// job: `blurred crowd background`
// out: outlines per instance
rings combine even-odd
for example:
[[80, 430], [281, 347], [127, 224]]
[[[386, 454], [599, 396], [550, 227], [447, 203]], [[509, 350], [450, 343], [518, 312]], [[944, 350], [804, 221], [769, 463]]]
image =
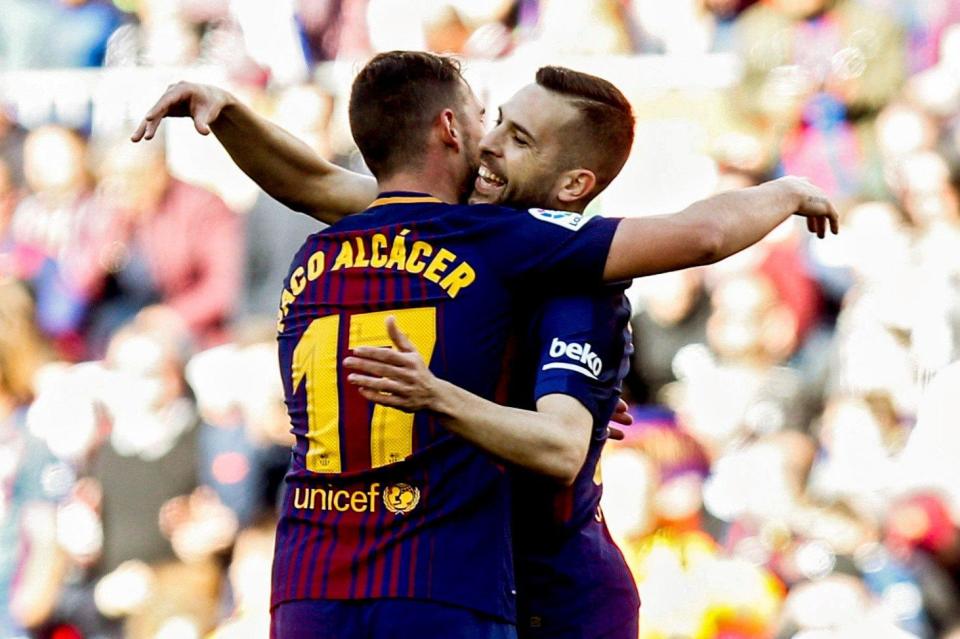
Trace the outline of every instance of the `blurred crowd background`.
[[636, 148], [623, 174], [594, 206], [604, 214], [642, 215], [674, 211], [701, 197], [787, 173], [805, 175], [829, 191], [842, 213], [842, 234], [818, 242], [790, 220], [759, 245], [718, 265], [640, 280], [632, 289], [635, 354], [626, 394], [637, 422], [604, 455], [605, 515], [633, 570], [643, 598], [641, 636], [646, 639], [904, 637], [960, 637], [960, 125], [960, 2], [952, 0], [348, 0], [0, 0], [0, 637], [181, 639], [265, 636], [275, 507], [291, 441], [276, 368], [273, 316], [290, 257], [316, 223], [279, 205], [238, 173], [218, 146], [183, 121], [164, 124], [162, 140], [135, 147], [126, 141], [137, 121], [170, 81], [194, 79], [223, 85], [338, 164], [363, 171], [345, 123], [345, 93], [353, 73], [373, 52], [407, 47], [458, 54], [476, 90], [494, 108], [548, 62], [607, 76], [627, 93], [638, 115]]

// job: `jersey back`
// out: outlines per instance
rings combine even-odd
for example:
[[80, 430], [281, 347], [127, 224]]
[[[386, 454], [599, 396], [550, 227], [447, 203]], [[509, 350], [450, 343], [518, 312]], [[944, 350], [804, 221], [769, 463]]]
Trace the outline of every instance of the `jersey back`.
[[436, 375], [482, 396], [493, 399], [505, 369], [504, 358], [516, 299], [545, 286], [587, 287], [599, 282], [617, 220], [545, 220], [535, 214], [498, 207], [447, 205], [422, 194], [386, 193], [368, 210], [309, 237], [293, 261], [282, 296], [278, 320], [281, 374], [296, 443], [287, 477], [275, 551], [272, 604], [299, 599], [368, 599], [410, 597], [463, 606], [510, 622], [515, 617], [510, 525], [510, 488], [504, 468], [495, 459], [450, 433], [428, 412], [408, 413], [367, 402], [347, 380], [341, 361], [359, 346], [390, 346], [384, 320], [391, 314]]

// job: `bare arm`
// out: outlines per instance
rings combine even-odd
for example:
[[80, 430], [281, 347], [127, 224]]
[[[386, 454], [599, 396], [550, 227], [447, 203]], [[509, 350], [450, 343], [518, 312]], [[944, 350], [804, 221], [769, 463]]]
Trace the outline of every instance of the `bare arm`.
[[604, 272], [605, 281], [617, 281], [712, 263], [730, 256], [756, 243], [793, 214], [806, 217], [808, 230], [823, 238], [828, 224], [835, 235], [838, 231], [838, 215], [823, 192], [803, 178], [786, 177], [757, 186], [721, 193], [697, 202], [677, 213], [668, 215], [627, 219], [621, 222], [614, 237]]
[[504, 460], [548, 476], [568, 485], [574, 481], [586, 458], [593, 422], [591, 414], [580, 402], [569, 396], [558, 394], [544, 396], [537, 403], [537, 411], [506, 407], [487, 400], [433, 375], [413, 345], [390, 318], [388, 322], [388, 331], [397, 349], [366, 347], [354, 349], [354, 356], [344, 359], [344, 365], [357, 372], [349, 375], [348, 380], [358, 386], [362, 395], [368, 400], [407, 411], [428, 410], [436, 412], [448, 429]]
[[206, 136], [212, 131], [237, 165], [267, 193], [292, 209], [303, 212], [323, 222], [332, 223], [347, 215], [363, 210], [377, 197], [377, 184], [373, 178], [348, 171], [325, 160], [302, 141], [269, 120], [258, 115], [228, 92], [212, 86], [181, 82], [169, 87], [145, 117], [131, 137], [133, 142], [152, 139], [164, 117], [190, 117], [199, 133]]
[[537, 400], [536, 411], [507, 407], [482, 398], [444, 380], [438, 380], [429, 409], [439, 414], [443, 423], [448, 429], [496, 456], [517, 465], [553, 478], [566, 485], [572, 484], [584, 463], [589, 445], [592, 426], [592, 416], [579, 401], [568, 395], [550, 394]]

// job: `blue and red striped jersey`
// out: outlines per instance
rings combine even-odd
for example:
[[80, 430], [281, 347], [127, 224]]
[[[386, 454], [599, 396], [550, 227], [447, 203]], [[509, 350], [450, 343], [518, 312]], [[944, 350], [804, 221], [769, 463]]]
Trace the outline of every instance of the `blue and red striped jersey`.
[[286, 481], [274, 560], [272, 605], [295, 599], [369, 599], [407, 596], [465, 607], [512, 622], [516, 614], [510, 531], [510, 483], [504, 466], [447, 430], [428, 412], [413, 414], [370, 404], [347, 382], [342, 360], [357, 346], [390, 346], [384, 319], [392, 314], [437, 375], [483, 397], [492, 398], [506, 369], [504, 355], [519, 301], [546, 289], [585, 289], [599, 283], [618, 220], [536, 209], [522, 211], [489, 205], [449, 205], [421, 194], [384, 193], [368, 210], [309, 237], [294, 259], [283, 290], [278, 319], [281, 373], [296, 443]]
[[514, 546], [519, 609], [518, 628], [520, 636], [560, 638], [590, 636], [619, 636], [636, 621], [639, 596], [626, 562], [607, 530], [599, 505], [602, 492], [599, 458], [607, 438], [609, 420], [615, 408], [632, 351], [629, 329], [630, 307], [621, 287], [610, 286], [594, 292], [550, 298], [538, 306], [524, 341], [528, 347], [521, 353], [511, 392], [512, 404], [533, 409], [536, 399], [556, 392], [578, 399], [593, 416], [593, 430], [586, 460], [573, 485], [565, 488], [550, 479], [522, 469], [514, 469]]

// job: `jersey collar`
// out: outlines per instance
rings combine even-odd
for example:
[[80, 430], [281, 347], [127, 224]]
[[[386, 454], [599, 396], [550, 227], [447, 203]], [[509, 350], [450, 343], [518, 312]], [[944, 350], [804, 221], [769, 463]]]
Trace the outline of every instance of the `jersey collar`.
[[439, 199], [430, 195], [422, 193], [398, 191], [380, 193], [377, 198], [368, 208], [397, 204], [439, 203], [443, 202]]

